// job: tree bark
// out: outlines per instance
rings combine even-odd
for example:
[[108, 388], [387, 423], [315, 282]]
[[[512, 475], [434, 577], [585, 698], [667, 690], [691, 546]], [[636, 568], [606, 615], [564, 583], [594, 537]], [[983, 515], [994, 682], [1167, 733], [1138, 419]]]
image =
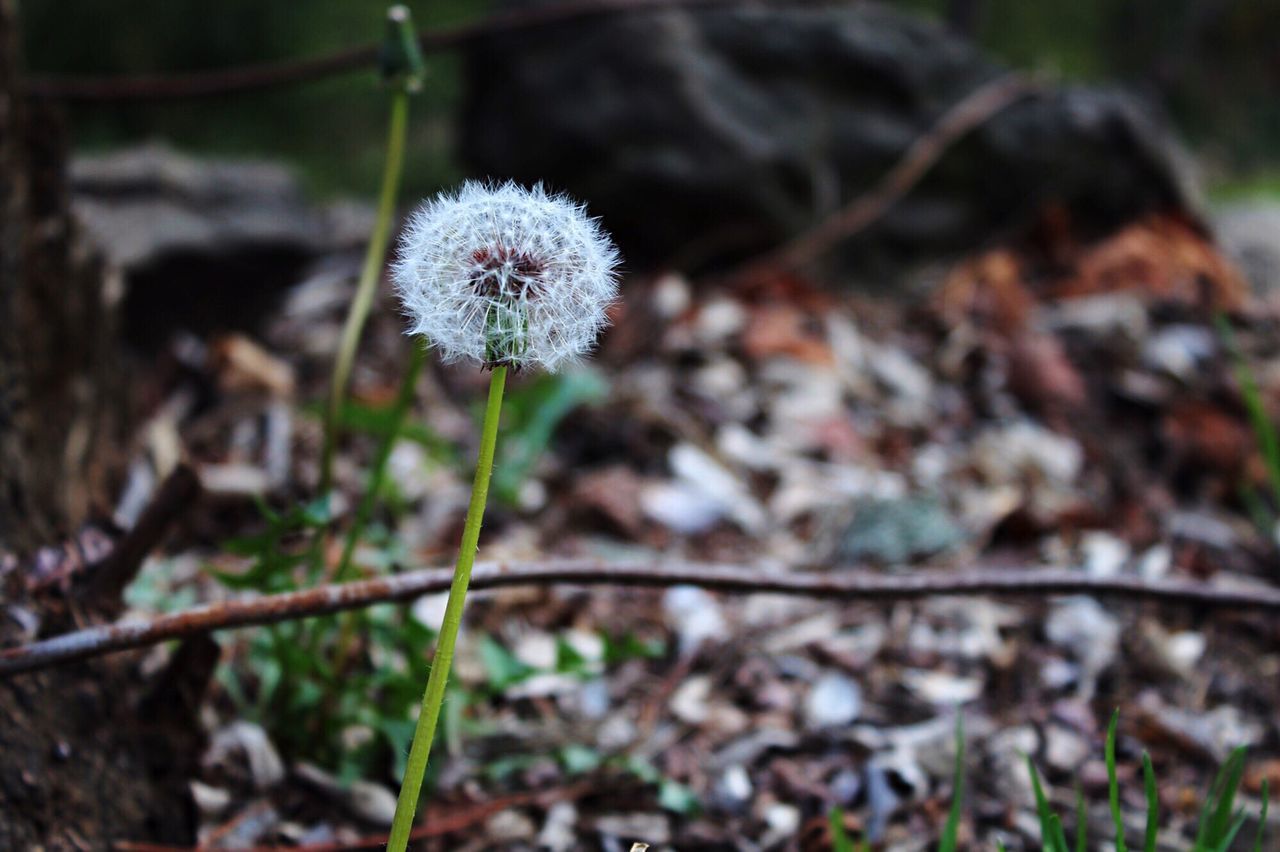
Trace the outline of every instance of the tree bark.
[[[111, 418], [123, 416], [124, 403], [113, 391], [119, 373], [111, 368], [114, 337], [101, 265], [82, 246], [70, 217], [64, 169], [66, 149], [60, 121], [48, 106], [26, 103], [20, 93], [16, 0], [0, 0], [0, 615], [0, 647], [26, 640], [65, 618], [66, 605], [55, 596], [32, 599], [16, 557], [57, 542], [84, 519], [91, 500], [110, 465]], [[200, 691], [217, 657], [217, 645], [204, 636], [175, 656], [179, 664], [146, 693], [133, 664], [95, 663], [0, 685], [0, 849], [99, 849], [117, 840], [188, 843], [194, 839], [195, 813], [185, 783], [194, 770], [201, 732], [194, 719]]]
[[51, 105], [25, 102], [20, 94], [17, 19], [14, 0], [0, 0], [0, 523], [0, 550], [23, 553], [67, 535], [83, 520], [92, 502], [101, 502], [102, 485], [114, 461], [110, 452], [124, 407], [112, 389], [118, 386], [118, 371], [112, 369], [114, 345], [113, 323], [102, 264], [78, 235], [71, 217], [66, 171], [67, 142], [63, 119]]

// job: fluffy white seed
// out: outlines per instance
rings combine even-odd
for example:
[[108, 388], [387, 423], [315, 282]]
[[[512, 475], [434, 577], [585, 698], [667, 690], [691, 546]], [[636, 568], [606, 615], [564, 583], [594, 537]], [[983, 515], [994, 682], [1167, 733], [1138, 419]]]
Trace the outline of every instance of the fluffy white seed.
[[582, 206], [561, 195], [548, 194], [540, 185], [527, 189], [510, 182], [498, 186], [469, 181], [454, 193], [444, 193], [424, 203], [411, 217], [401, 239], [399, 257], [393, 268], [395, 285], [411, 324], [410, 333], [425, 335], [446, 361], [473, 360], [489, 366], [540, 367], [552, 372], [589, 351], [607, 320], [605, 312], [617, 294], [618, 252], [597, 221], [587, 216]]

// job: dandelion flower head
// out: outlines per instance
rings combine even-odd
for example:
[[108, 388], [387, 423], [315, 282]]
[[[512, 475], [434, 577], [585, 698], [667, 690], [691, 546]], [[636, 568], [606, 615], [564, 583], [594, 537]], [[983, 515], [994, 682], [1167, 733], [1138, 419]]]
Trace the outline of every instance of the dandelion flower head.
[[606, 311], [616, 297], [619, 256], [608, 235], [583, 207], [562, 195], [548, 194], [539, 184], [530, 190], [511, 182], [495, 185], [469, 181], [454, 193], [444, 193], [424, 203], [408, 221], [393, 272], [396, 288], [411, 323], [410, 333], [425, 335], [446, 361], [475, 360], [486, 366], [540, 367], [552, 372], [586, 354], [607, 322]]

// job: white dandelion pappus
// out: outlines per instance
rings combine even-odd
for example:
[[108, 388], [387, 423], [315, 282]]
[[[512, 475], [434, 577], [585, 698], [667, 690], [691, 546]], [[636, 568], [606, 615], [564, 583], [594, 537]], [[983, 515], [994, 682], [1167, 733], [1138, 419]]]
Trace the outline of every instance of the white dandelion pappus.
[[409, 333], [424, 335], [446, 361], [472, 359], [486, 366], [541, 367], [552, 372], [589, 351], [607, 321], [606, 311], [616, 297], [619, 256], [608, 235], [584, 208], [562, 195], [548, 194], [540, 184], [528, 190], [512, 182], [494, 185], [468, 181], [454, 193], [444, 193], [425, 203], [409, 218], [392, 275], [411, 326]]

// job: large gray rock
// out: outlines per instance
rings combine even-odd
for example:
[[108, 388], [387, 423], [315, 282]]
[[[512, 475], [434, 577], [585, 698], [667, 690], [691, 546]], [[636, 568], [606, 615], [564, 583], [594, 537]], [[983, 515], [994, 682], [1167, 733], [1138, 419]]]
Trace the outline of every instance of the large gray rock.
[[361, 246], [373, 224], [370, 210], [350, 203], [318, 208], [307, 199], [296, 177], [285, 167], [275, 163], [197, 158], [154, 144], [74, 159], [70, 171], [74, 213], [92, 242], [124, 277], [126, 292], [122, 311], [125, 337], [135, 343], [156, 344], [175, 329], [203, 331], [250, 326], [269, 315], [276, 300], [318, 255]]
[[[547, 182], [587, 200], [622, 243], [632, 265], [689, 257], [696, 262], [745, 256], [807, 228], [871, 187], [948, 107], [1004, 70], [936, 25], [872, 3], [849, 5], [759, 4], [600, 16], [487, 38], [470, 49], [461, 152], [477, 174]], [[1036, 94], [1003, 111], [950, 151], [919, 187], [851, 248], [852, 260], [917, 258], [960, 250], [1024, 222], [1050, 201], [1061, 201], [1102, 229], [1156, 205], [1186, 206], [1188, 195], [1176, 147], [1160, 125], [1120, 93], [1075, 88]]]

